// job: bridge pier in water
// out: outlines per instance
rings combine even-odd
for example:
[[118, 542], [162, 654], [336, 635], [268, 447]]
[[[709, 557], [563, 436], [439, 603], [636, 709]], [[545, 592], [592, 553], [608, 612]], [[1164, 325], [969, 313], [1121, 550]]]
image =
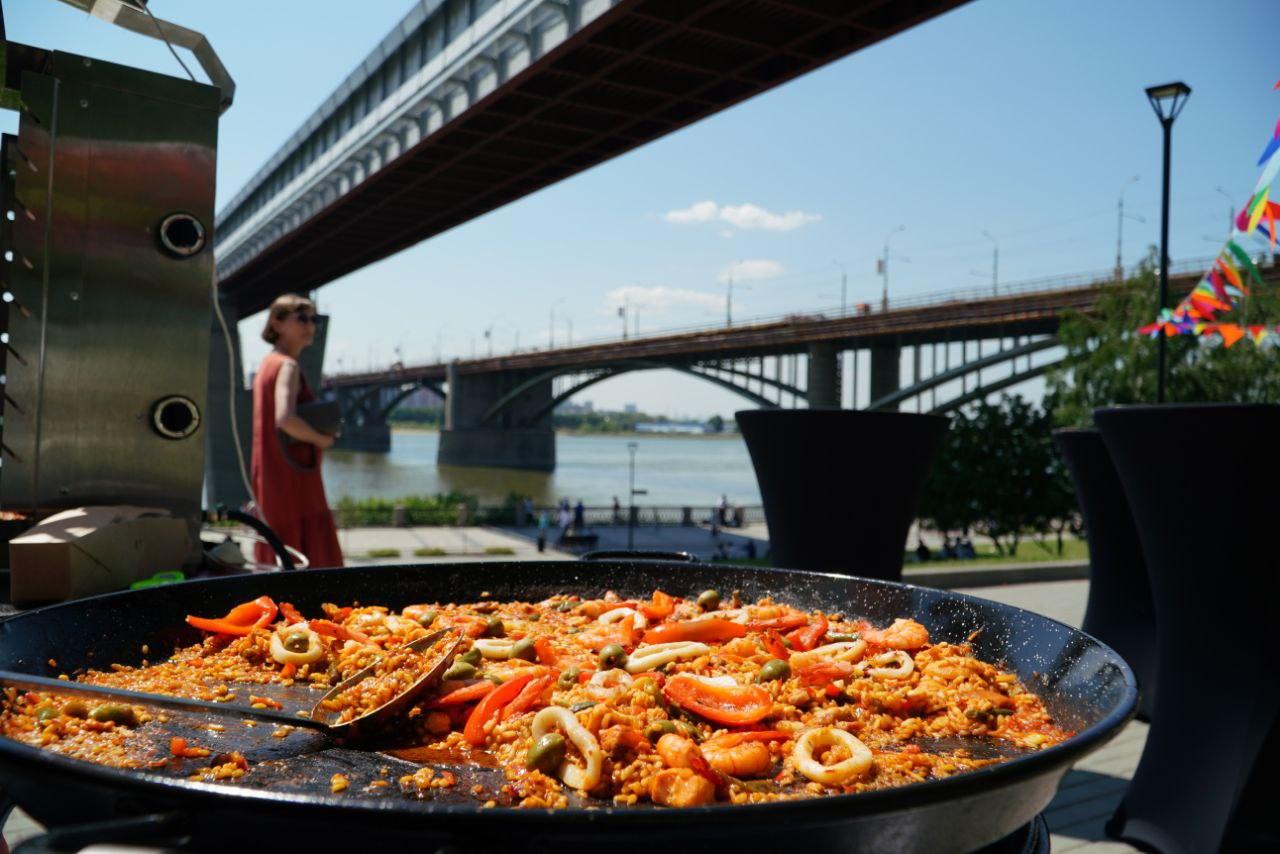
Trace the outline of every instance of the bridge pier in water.
[[807, 362], [807, 395], [809, 408], [841, 408], [841, 402], [841, 352], [834, 342], [819, 342], [809, 346]]
[[440, 435], [437, 462], [441, 465], [530, 469], [549, 472], [555, 469], [555, 436], [552, 424], [553, 394], [551, 378], [538, 371], [508, 371], [468, 374], [460, 372], [457, 362], [448, 365], [448, 395], [445, 406], [445, 423]]
[[[901, 346], [897, 341], [872, 344], [870, 348], [870, 401], [876, 401], [899, 390], [901, 377]], [[880, 408], [888, 410], [898, 410], [898, 404], [894, 403]]]

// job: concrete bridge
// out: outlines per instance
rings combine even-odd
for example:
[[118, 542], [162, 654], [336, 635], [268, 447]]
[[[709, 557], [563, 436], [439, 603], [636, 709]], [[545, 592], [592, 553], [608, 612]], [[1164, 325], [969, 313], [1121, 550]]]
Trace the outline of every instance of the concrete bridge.
[[[1062, 359], [1055, 334], [1064, 311], [1089, 311], [1112, 284], [1109, 272], [1010, 285], [998, 296], [967, 290], [931, 295], [878, 312], [795, 315], [736, 325], [673, 332], [649, 337], [600, 341], [551, 350], [532, 350], [444, 364], [398, 365], [383, 371], [327, 376], [324, 393], [342, 401], [348, 418], [343, 447], [384, 452], [390, 448], [389, 414], [403, 397], [425, 386], [445, 398], [445, 416], [438, 454], [440, 464], [525, 468], [551, 471], [556, 463], [552, 413], [559, 404], [596, 383], [634, 371], [672, 368], [737, 393], [748, 407], [834, 407], [945, 412], [1044, 374]], [[1198, 259], [1176, 266], [1170, 288], [1178, 297], [1192, 288], [1209, 261]], [[1280, 267], [1263, 269], [1270, 282], [1280, 283]]]

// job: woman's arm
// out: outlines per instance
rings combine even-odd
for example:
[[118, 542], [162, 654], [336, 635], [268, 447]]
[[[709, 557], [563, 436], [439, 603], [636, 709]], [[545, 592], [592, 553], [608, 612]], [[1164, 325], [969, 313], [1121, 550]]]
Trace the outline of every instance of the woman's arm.
[[299, 368], [294, 360], [287, 360], [282, 363], [276, 380], [274, 392], [276, 426], [292, 438], [310, 443], [322, 449], [329, 449], [334, 443], [335, 439], [314, 429], [296, 413], [295, 402], [299, 390], [300, 380]]

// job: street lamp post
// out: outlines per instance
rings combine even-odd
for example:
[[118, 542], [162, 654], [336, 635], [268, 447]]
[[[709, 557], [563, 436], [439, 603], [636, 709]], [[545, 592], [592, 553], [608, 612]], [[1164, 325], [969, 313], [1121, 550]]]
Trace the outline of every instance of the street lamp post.
[[901, 225], [889, 232], [884, 243], [883, 257], [880, 261], [880, 270], [882, 277], [882, 300], [881, 311], [887, 311], [889, 302], [888, 293], [888, 287], [889, 277], [888, 273], [889, 263], [889, 243], [894, 234], [904, 231], [907, 226]]
[[647, 494], [647, 490], [635, 488], [635, 459], [639, 443], [632, 441], [627, 443], [627, 448], [630, 456], [629, 473], [629, 493], [628, 532], [628, 550], [634, 550], [634, 532], [636, 517], [635, 496]]
[[[1160, 263], [1158, 311], [1162, 312], [1167, 303], [1169, 257], [1168, 251], [1171, 134], [1172, 126], [1193, 90], [1181, 81], [1147, 88], [1146, 93], [1163, 129], [1163, 164]], [[1162, 334], [1157, 337], [1157, 403], [1164, 403], [1166, 382], [1166, 336]]]

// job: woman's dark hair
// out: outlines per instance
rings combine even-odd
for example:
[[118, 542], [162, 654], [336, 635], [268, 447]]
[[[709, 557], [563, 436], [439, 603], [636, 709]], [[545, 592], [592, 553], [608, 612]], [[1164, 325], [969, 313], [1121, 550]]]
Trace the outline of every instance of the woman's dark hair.
[[278, 333], [272, 328], [272, 320], [282, 321], [291, 314], [305, 309], [314, 314], [316, 310], [313, 302], [309, 299], [298, 294], [291, 293], [278, 296], [270, 306], [262, 333], [263, 340], [273, 345], [278, 339]]

